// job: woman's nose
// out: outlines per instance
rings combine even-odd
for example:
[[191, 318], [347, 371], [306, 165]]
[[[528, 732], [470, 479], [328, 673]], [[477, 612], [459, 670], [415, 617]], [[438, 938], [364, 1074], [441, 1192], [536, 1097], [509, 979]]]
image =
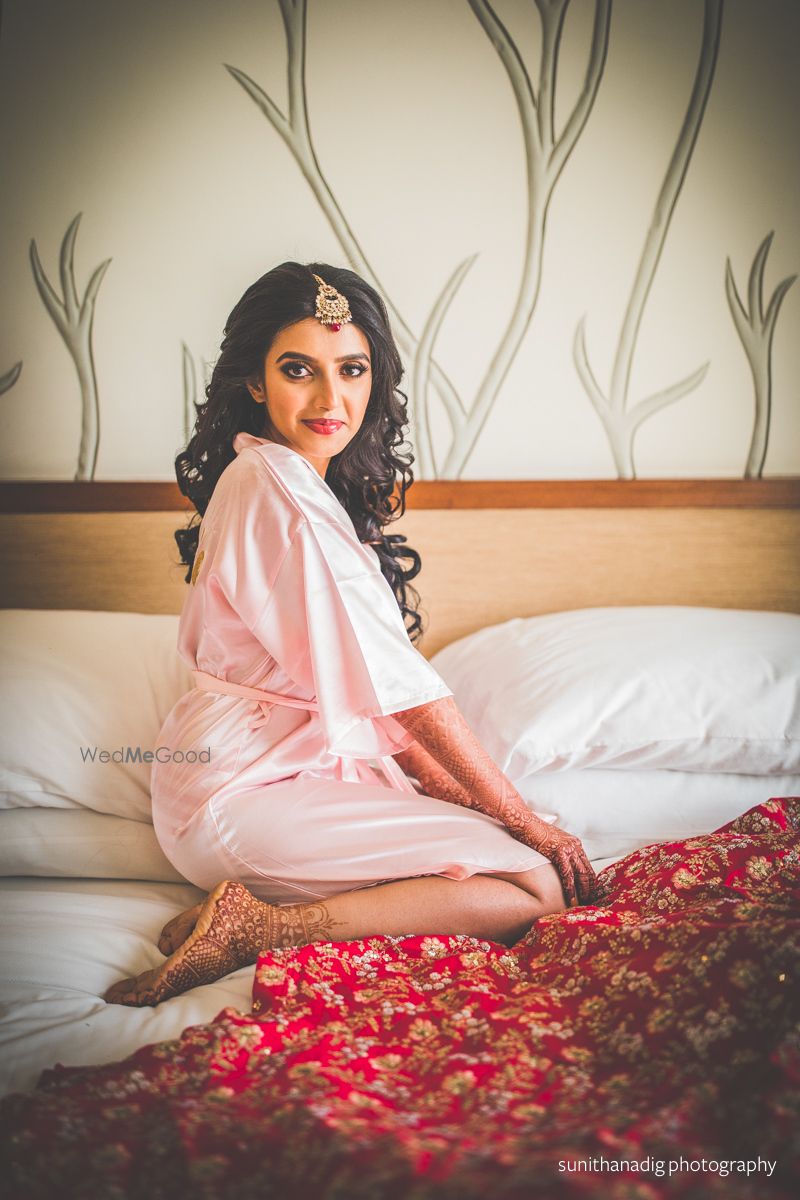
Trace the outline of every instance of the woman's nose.
[[325, 375], [321, 376], [317, 394], [317, 400], [320, 407], [326, 410], [334, 410], [338, 408], [340, 400], [339, 382], [335, 379], [329, 378]]

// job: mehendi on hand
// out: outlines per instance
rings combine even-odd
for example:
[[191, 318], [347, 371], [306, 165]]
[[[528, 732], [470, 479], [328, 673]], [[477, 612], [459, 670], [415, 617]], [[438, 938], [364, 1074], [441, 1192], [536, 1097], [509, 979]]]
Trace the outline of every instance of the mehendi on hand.
[[532, 813], [510, 781], [494, 762], [475, 736], [451, 696], [393, 714], [403, 727], [414, 735], [417, 744], [395, 756], [401, 766], [415, 775], [427, 794], [482, 812], [500, 822], [518, 840], [550, 859], [558, 872], [569, 903], [589, 902], [595, 883], [595, 874], [578, 839], [562, 830], [552, 827]]

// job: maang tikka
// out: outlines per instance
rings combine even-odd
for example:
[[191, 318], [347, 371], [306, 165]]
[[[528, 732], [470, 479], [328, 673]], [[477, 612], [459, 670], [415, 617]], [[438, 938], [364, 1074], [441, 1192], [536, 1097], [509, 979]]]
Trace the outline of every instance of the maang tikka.
[[313, 277], [319, 286], [316, 298], [316, 318], [334, 332], [339, 330], [342, 324], [352, 321], [352, 317], [348, 301], [344, 296], [314, 273]]

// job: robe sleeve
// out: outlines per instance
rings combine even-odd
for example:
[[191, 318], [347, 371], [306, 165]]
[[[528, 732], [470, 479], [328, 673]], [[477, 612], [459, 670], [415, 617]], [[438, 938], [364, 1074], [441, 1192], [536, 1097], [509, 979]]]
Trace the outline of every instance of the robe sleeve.
[[333, 754], [362, 759], [397, 754], [415, 740], [390, 714], [454, 694], [435, 669], [410, 642], [393, 590], [382, 574], [376, 554], [359, 542], [354, 529], [349, 530], [343, 521], [303, 520], [293, 535], [252, 632], [290, 677], [318, 702], [324, 747]]
[[306, 697], [318, 702], [322, 740], [328, 753], [367, 760], [401, 752], [415, 740], [390, 714], [453, 694], [437, 671], [410, 642], [391, 585], [384, 579], [376, 552], [360, 543], [350, 518], [303, 458], [271, 447], [268, 461], [246, 449], [221, 477], [212, 499], [214, 514], [200, 538], [205, 554], [199, 581], [220, 597]]

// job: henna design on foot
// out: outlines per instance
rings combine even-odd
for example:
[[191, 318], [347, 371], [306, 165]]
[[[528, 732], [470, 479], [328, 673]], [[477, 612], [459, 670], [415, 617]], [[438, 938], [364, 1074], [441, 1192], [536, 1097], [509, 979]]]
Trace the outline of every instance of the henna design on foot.
[[179, 914], [166, 923], [159, 937], [157, 944], [161, 953], [167, 956], [173, 953], [192, 933], [203, 906], [202, 902]]
[[325, 904], [309, 903], [299, 905], [271, 906], [268, 918], [268, 945], [272, 948], [300, 945], [318, 941], [331, 941], [336, 940], [332, 933], [333, 927], [342, 924], [331, 919]]
[[[274, 906], [255, 898], [242, 884], [235, 881], [225, 881], [212, 891], [200, 906], [192, 931], [160, 967], [144, 972], [137, 977], [116, 982], [105, 994], [106, 1002], [134, 1006], [152, 1006], [199, 985], [213, 982], [241, 967], [255, 963], [260, 952], [267, 949], [306, 944], [312, 941], [335, 940], [332, 930], [343, 923], [332, 920], [325, 903], [283, 906]], [[166, 945], [173, 932], [165, 938], [171, 926], [186, 925], [195, 910], [188, 910], [167, 925], [162, 935]]]

